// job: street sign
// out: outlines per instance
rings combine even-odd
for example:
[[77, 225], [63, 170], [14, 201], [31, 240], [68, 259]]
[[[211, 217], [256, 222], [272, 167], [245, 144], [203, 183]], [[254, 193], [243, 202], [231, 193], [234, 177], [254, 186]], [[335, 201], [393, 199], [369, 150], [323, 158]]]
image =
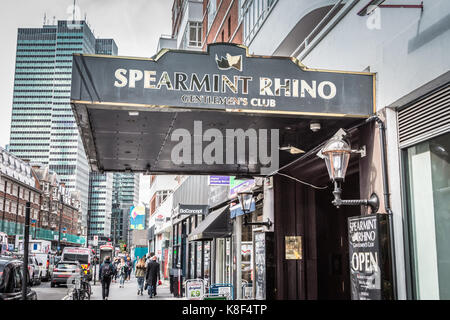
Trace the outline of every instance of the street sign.
[[95, 235], [93, 237], [93, 245], [94, 247], [98, 246], [98, 237], [99, 236]]

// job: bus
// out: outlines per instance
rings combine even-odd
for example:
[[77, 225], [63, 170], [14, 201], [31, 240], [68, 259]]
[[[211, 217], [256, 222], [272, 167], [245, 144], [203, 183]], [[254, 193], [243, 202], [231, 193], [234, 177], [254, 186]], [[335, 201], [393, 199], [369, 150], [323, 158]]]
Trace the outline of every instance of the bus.
[[92, 280], [92, 276], [93, 274], [92, 270], [93, 266], [92, 267], [93, 261], [93, 254], [92, 249], [88, 248], [74, 247], [65, 247], [61, 257], [61, 261], [78, 261], [86, 274], [87, 274], [89, 281]]

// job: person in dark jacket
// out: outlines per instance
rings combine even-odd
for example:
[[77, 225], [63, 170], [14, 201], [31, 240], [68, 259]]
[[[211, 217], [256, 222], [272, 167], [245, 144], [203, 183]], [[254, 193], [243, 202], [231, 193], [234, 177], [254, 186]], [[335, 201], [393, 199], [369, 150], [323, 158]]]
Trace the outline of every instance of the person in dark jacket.
[[102, 286], [102, 296], [103, 300], [108, 300], [110, 284], [115, 272], [114, 267], [113, 263], [112, 265], [109, 255], [104, 260], [103, 264], [101, 264], [99, 271], [99, 276]]
[[151, 262], [148, 264], [146, 272], [146, 279], [148, 286], [148, 293], [151, 299], [154, 295], [156, 295], [156, 291], [157, 281], [159, 280], [160, 276], [160, 266], [158, 262], [156, 261], [158, 257], [154, 256], [153, 255]]

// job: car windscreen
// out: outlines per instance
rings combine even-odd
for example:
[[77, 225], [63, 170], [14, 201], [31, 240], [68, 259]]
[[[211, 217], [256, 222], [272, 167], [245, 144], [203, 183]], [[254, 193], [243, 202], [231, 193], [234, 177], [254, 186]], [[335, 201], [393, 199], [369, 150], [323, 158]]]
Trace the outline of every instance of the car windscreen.
[[59, 263], [57, 266], [58, 269], [65, 270], [72, 270], [77, 268], [77, 265], [76, 264], [64, 263]]
[[63, 256], [63, 260], [66, 261], [79, 261], [81, 265], [82, 264], [86, 264], [89, 263], [89, 255], [85, 254], [80, 254], [64, 253]]

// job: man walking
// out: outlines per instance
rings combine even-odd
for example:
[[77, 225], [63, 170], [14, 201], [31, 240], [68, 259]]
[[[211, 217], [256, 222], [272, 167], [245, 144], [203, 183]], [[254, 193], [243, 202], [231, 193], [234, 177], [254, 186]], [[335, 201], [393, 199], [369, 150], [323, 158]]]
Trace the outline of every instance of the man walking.
[[99, 273], [99, 277], [101, 281], [102, 287], [102, 296], [103, 300], [108, 300], [110, 284], [113, 276], [114, 274], [114, 265], [112, 264], [109, 256], [106, 256], [103, 263], [100, 267]]
[[151, 262], [148, 264], [146, 272], [146, 279], [148, 286], [148, 293], [150, 298], [152, 298], [154, 294], [156, 297], [156, 291], [157, 281], [159, 280], [160, 276], [160, 266], [158, 262], [156, 261], [158, 257], [154, 256], [153, 255]]

